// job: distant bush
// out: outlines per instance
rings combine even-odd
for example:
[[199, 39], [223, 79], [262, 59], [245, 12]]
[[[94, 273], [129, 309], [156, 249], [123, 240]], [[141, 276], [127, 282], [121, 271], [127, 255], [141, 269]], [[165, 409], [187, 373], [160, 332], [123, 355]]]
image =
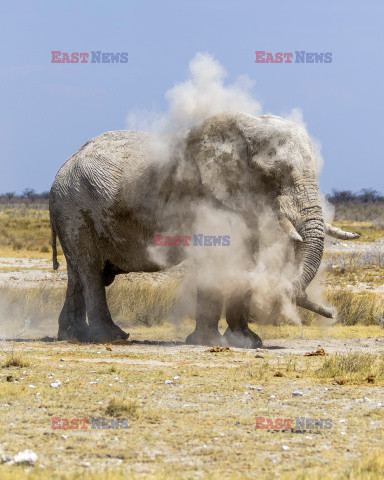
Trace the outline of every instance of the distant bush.
[[333, 189], [332, 194], [328, 194], [327, 198], [330, 203], [336, 204], [352, 202], [359, 203], [384, 203], [384, 197], [381, 193], [376, 190], [368, 188], [365, 188], [358, 192], [353, 192], [349, 190], [337, 190]]
[[34, 204], [34, 205], [39, 204], [47, 204], [49, 197], [49, 191], [45, 191], [38, 194], [33, 188], [25, 188], [21, 194], [17, 194], [13, 191], [0, 194], [0, 204]]
[[331, 194], [326, 195], [328, 201], [335, 206], [335, 215], [334, 220], [339, 221], [355, 221], [359, 222], [366, 221], [373, 222], [377, 225], [384, 225], [384, 197], [381, 193], [373, 189], [365, 188], [358, 192], [353, 192], [349, 190], [333, 190]]

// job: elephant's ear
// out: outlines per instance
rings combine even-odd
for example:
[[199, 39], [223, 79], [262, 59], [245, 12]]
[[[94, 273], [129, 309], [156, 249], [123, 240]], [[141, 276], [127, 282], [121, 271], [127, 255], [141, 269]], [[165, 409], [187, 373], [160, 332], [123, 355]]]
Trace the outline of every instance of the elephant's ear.
[[186, 146], [186, 154], [188, 161], [196, 165], [200, 175], [202, 192], [211, 196], [228, 207], [233, 207], [238, 192], [246, 188], [249, 183], [248, 147], [247, 142], [237, 124], [236, 115], [224, 113], [213, 116], [206, 120], [202, 125], [191, 131]]

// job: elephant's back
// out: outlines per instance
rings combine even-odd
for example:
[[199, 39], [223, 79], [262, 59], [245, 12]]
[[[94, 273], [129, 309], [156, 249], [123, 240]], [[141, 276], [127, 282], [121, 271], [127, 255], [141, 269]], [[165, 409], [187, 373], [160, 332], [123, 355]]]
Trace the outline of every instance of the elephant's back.
[[101, 202], [105, 207], [114, 202], [119, 194], [123, 177], [137, 176], [139, 172], [143, 171], [151, 156], [150, 139], [151, 135], [146, 133], [134, 131], [122, 131], [107, 132], [100, 135], [87, 142], [63, 164], [56, 176], [51, 189], [51, 197], [58, 201], [65, 198], [66, 202], [79, 204]]

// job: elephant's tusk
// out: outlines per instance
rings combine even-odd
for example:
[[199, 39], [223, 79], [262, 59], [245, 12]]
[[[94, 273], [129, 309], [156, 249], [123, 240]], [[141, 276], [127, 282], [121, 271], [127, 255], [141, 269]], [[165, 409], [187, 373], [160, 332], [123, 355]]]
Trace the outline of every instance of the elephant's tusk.
[[301, 307], [318, 314], [327, 318], [333, 318], [333, 311], [330, 309], [316, 303], [312, 301], [308, 298], [306, 294], [299, 296], [296, 300], [296, 304]]
[[356, 239], [360, 237], [360, 235], [358, 234], [344, 231], [327, 223], [325, 223], [325, 233], [330, 236], [339, 239], [343, 240], [347, 240]]
[[291, 240], [298, 242], [302, 242], [303, 240], [300, 234], [299, 234], [294, 226], [290, 220], [286, 217], [282, 217], [281, 219], [280, 217], [280, 224], [284, 232], [288, 235]]

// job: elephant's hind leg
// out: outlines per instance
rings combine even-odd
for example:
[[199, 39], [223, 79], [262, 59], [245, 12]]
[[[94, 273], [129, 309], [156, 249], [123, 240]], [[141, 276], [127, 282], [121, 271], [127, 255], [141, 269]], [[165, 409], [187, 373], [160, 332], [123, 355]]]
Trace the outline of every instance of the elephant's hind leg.
[[59, 323], [58, 340], [68, 340], [76, 337], [78, 340], [85, 341], [88, 339], [88, 326], [86, 322], [86, 309], [83, 288], [78, 276], [68, 262], [67, 272], [68, 270], [68, 279], [66, 297], [64, 305], [59, 318]]
[[90, 264], [84, 265], [79, 270], [84, 290], [84, 295], [88, 320], [89, 326], [89, 341], [113, 340], [120, 339], [126, 339], [130, 336], [113, 322], [107, 303], [105, 288], [105, 276], [102, 268], [98, 268], [98, 266]]
[[186, 340], [186, 344], [207, 345], [221, 345], [222, 338], [219, 332], [218, 327], [223, 305], [223, 297], [221, 293], [213, 289], [203, 290], [198, 288], [197, 295], [196, 320], [196, 326], [195, 331], [188, 336]]
[[257, 348], [262, 346], [262, 341], [259, 336], [248, 327], [248, 323], [250, 316], [250, 303], [251, 293], [250, 291], [243, 295], [236, 296], [227, 300], [226, 311], [226, 318], [228, 325], [228, 327], [224, 335], [224, 339], [229, 346], [241, 348]]

